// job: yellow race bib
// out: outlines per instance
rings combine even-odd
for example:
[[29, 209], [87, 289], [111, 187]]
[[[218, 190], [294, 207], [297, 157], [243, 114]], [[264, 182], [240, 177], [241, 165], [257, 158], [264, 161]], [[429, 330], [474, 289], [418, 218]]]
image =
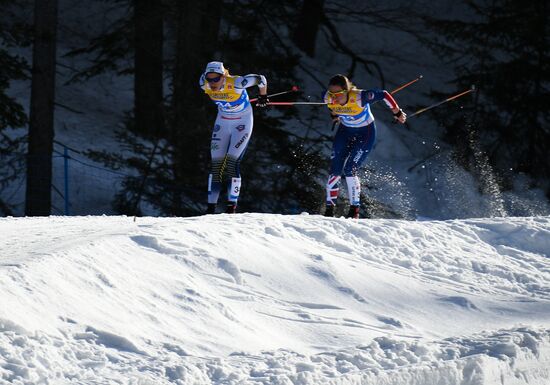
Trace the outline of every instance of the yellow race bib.
[[360, 105], [361, 94], [361, 90], [354, 89], [348, 92], [348, 100], [345, 105], [342, 105], [333, 100], [334, 99], [327, 95], [326, 102], [328, 103], [327, 106], [334, 114], [339, 115], [354, 116], [359, 114], [364, 111], [364, 107]]
[[238, 93], [235, 89], [235, 79], [239, 76], [232, 76], [228, 75], [225, 79], [225, 83], [222, 89], [217, 91], [211, 90], [206, 82], [203, 88], [205, 92], [213, 101], [220, 102], [232, 102], [237, 100], [241, 97], [242, 91]]

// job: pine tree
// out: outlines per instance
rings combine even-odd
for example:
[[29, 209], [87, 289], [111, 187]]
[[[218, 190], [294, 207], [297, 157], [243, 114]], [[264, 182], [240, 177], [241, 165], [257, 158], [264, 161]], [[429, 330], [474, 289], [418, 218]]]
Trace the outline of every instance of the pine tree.
[[[234, 74], [261, 73], [267, 76], [270, 90], [274, 92], [290, 88], [295, 82], [293, 72], [299, 58], [290, 52], [279, 35], [291, 33], [287, 29], [264, 24], [265, 20], [280, 20], [286, 11], [284, 1], [269, 8], [269, 13], [254, 2], [232, 3], [216, 0], [203, 2], [178, 1], [168, 2], [167, 19], [167, 39], [172, 45], [166, 67], [171, 79], [171, 87], [166, 106], [167, 130], [153, 137], [143, 137], [136, 131], [120, 132], [119, 139], [133, 153], [129, 158], [106, 152], [89, 153], [93, 158], [110, 166], [136, 169], [137, 175], [123, 179], [123, 188], [117, 195], [115, 206], [120, 213], [140, 214], [139, 207], [145, 204], [165, 215], [195, 215], [204, 211], [210, 153], [209, 149], [211, 132], [217, 109], [198, 87], [198, 80], [208, 60], [223, 60]], [[308, 151], [304, 150], [304, 140], [297, 134], [283, 129], [284, 123], [298, 113], [290, 109], [278, 114], [266, 114], [256, 109], [254, 133], [242, 166], [246, 191], [241, 198], [241, 206], [243, 210], [276, 212], [315, 208], [323, 194], [316, 180], [320, 170], [325, 168], [319, 156], [319, 142], [308, 143]], [[95, 46], [94, 52], [109, 53], [100, 46]], [[121, 41], [114, 34], [109, 41]], [[252, 98], [257, 90], [251, 90]]]
[[463, 1], [472, 14], [467, 20], [451, 19], [429, 19], [427, 24], [440, 37], [429, 45], [453, 66], [457, 76], [455, 82], [459, 89], [475, 84], [479, 91], [473, 103], [466, 103], [461, 111], [443, 108], [434, 112], [440, 122], [446, 129], [447, 138], [458, 147], [463, 164], [477, 164], [480, 150], [487, 154], [490, 161], [501, 177], [512, 176], [516, 172], [524, 172], [542, 181], [550, 178], [550, 158], [546, 152], [550, 142], [550, 131], [548, 106], [550, 102], [550, 54], [549, 33], [550, 23], [548, 2], [541, 0], [527, 2], [516, 0], [500, 0], [496, 1]]
[[[8, 52], [11, 48], [28, 45], [30, 33], [29, 26], [25, 23], [17, 22], [13, 1], [0, 0], [0, 5], [3, 11], [3, 16], [0, 20], [0, 193], [24, 174], [25, 157], [23, 156], [25, 136], [13, 130], [26, 126], [28, 120], [23, 108], [15, 99], [7, 93], [12, 81], [27, 79], [29, 75], [29, 65], [23, 58]], [[0, 199], [0, 215], [13, 215], [13, 208], [11, 203]]]

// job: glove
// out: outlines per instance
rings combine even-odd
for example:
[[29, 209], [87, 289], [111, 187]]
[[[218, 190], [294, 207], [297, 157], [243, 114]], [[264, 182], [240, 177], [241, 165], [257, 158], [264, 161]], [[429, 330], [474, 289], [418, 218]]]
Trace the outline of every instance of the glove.
[[393, 114], [395, 119], [399, 122], [401, 123], [405, 123], [407, 116], [405, 112], [401, 109], [399, 109], [399, 111]]
[[257, 98], [256, 105], [257, 107], [264, 108], [269, 104], [269, 100], [267, 96], [268, 95], [259, 95]]

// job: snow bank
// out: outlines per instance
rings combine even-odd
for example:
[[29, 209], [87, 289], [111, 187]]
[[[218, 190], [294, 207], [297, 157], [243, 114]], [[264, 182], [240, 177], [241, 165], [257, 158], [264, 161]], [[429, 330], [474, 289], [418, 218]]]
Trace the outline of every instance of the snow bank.
[[297, 216], [245, 214], [183, 218], [164, 218], [93, 217], [22, 219], [0, 219], [0, 384], [274, 384], [279, 385], [334, 384], [548, 384], [550, 380], [550, 217], [445, 221], [347, 220], [305, 215]]

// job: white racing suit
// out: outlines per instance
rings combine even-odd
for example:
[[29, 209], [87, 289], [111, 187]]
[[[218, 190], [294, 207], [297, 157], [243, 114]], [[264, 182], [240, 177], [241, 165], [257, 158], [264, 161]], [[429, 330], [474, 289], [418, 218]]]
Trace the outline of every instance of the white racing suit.
[[226, 180], [228, 184], [227, 193], [227, 201], [236, 205], [240, 194], [241, 184], [240, 164], [253, 131], [253, 117], [251, 104], [247, 93], [246, 88], [256, 85], [261, 88], [266, 87], [267, 83], [263, 75], [250, 74], [245, 76], [234, 76], [226, 75], [223, 87], [218, 91], [212, 91], [202, 75], [200, 82], [201, 87], [218, 106], [218, 112], [211, 138], [211, 169], [208, 182], [208, 203], [213, 204], [217, 203], [223, 184]]

